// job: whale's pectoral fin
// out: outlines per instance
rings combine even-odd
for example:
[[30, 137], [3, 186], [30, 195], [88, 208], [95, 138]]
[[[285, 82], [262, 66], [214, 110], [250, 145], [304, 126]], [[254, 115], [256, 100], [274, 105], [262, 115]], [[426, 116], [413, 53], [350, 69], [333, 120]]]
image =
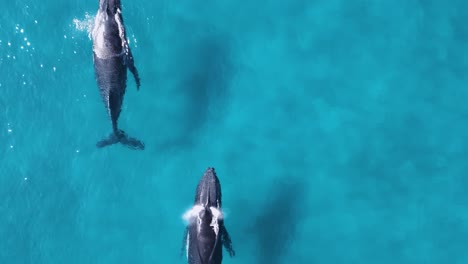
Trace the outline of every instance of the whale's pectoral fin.
[[140, 84], [140, 79], [137, 68], [135, 67], [134, 62], [133, 56], [131, 51], [129, 47], [128, 46], [128, 51], [126, 55], [125, 56], [125, 61], [128, 68], [133, 75], [135, 79], [137, 88], [137, 90], [139, 90]]
[[129, 137], [126, 133], [121, 130], [119, 130], [115, 133], [111, 133], [108, 137], [97, 142], [96, 147], [101, 148], [118, 143], [122, 143], [125, 146], [132, 149], [139, 150], [144, 150], [145, 146], [143, 142], [135, 138]]
[[124, 62], [127, 66], [134, 76], [136, 82], [137, 88], [137, 90], [139, 90], [140, 84], [140, 80], [137, 69], [136, 68], [134, 64], [134, 61], [133, 56], [126, 37], [125, 28], [123, 23], [121, 14], [121, 10], [118, 8], [116, 13], [114, 17], [116, 22], [118, 26], [119, 34], [120, 37], [122, 42], [122, 46], [124, 53]]
[[189, 227], [187, 227], [184, 232], [183, 240], [181, 250], [180, 256], [183, 256], [185, 251], [185, 253], [188, 259], [188, 250], [189, 236]]
[[224, 225], [225, 224], [221, 224], [220, 227], [221, 238], [223, 245], [226, 249], [231, 257], [235, 256], [235, 252], [233, 248], [231, 239], [227, 230]]

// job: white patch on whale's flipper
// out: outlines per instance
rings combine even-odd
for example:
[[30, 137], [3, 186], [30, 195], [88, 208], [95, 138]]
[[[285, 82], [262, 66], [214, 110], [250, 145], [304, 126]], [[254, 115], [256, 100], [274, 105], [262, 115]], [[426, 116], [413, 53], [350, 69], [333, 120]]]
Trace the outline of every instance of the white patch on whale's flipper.
[[186, 246], [186, 256], [188, 260], [189, 250], [190, 234], [189, 231], [188, 233], [187, 231]]
[[107, 93], [105, 98], [106, 98], [105, 102], [106, 106], [106, 108], [108, 112], [109, 117], [111, 117], [111, 111], [109, 98], [109, 94]]
[[127, 57], [129, 53], [128, 43], [125, 36], [125, 28], [122, 22], [121, 17], [121, 10], [119, 9], [118, 8], [114, 18], [118, 26], [119, 34], [122, 43], [121, 44], [123, 48], [123, 51]]

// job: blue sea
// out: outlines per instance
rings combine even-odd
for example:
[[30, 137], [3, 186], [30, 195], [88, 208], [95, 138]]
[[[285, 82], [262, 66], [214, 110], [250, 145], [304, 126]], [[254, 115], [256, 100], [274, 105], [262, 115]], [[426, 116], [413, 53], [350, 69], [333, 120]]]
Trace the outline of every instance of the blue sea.
[[123, 1], [123, 15], [129, 41], [141, 79], [139, 92], [130, 74], [119, 126], [130, 135], [145, 142], [145, 151], [130, 150], [119, 143], [99, 150], [94, 144], [111, 132], [111, 125], [95, 81], [90, 33], [99, 1], [72, 1], [0, 0], [0, 264], [149, 263], [187, 263], [181, 252], [185, 223], [181, 216], [192, 206], [196, 186], [206, 168], [215, 167], [222, 186], [225, 223], [237, 255], [231, 259], [225, 252], [223, 263], [264, 264], [415, 263], [468, 264], [468, 5], [466, 1], [363, 0], [169, 1]]

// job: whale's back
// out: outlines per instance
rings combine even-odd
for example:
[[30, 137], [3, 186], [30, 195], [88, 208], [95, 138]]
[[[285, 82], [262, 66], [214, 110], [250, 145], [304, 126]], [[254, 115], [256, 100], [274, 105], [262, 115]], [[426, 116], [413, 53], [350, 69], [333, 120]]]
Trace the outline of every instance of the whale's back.
[[97, 57], [105, 59], [123, 54], [123, 42], [121, 34], [121, 29], [118, 28], [123, 26], [118, 24], [115, 16], [119, 16], [121, 14], [117, 14], [114, 16], [109, 15], [105, 12], [98, 11], [98, 13], [96, 16], [95, 22], [92, 34], [93, 40], [93, 50]]

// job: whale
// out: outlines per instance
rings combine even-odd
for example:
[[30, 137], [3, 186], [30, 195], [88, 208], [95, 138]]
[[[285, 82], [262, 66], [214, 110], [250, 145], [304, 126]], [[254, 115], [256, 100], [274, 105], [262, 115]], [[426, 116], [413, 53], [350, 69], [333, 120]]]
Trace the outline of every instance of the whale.
[[183, 248], [186, 252], [186, 256], [189, 264], [218, 264], [222, 263], [223, 255], [223, 246], [231, 257], [235, 256], [235, 252], [233, 248], [231, 239], [224, 223], [224, 217], [222, 209], [222, 195], [220, 182], [213, 167], [208, 167], [197, 186], [195, 196], [193, 207], [182, 216], [188, 223], [184, 233]]
[[144, 149], [144, 143], [138, 139], [130, 137], [122, 130], [118, 129], [118, 121], [121, 111], [127, 83], [127, 68], [132, 74], [136, 82], [136, 87], [138, 92], [140, 85], [140, 79], [137, 68], [135, 67], [134, 60], [127, 38], [122, 13], [121, 0], [100, 0], [92, 32], [93, 50], [93, 59], [95, 72], [95, 76], [99, 90], [112, 124], [112, 133], [107, 137], [97, 142], [96, 146], [100, 148], [121, 142], [125, 146], [134, 149]]

